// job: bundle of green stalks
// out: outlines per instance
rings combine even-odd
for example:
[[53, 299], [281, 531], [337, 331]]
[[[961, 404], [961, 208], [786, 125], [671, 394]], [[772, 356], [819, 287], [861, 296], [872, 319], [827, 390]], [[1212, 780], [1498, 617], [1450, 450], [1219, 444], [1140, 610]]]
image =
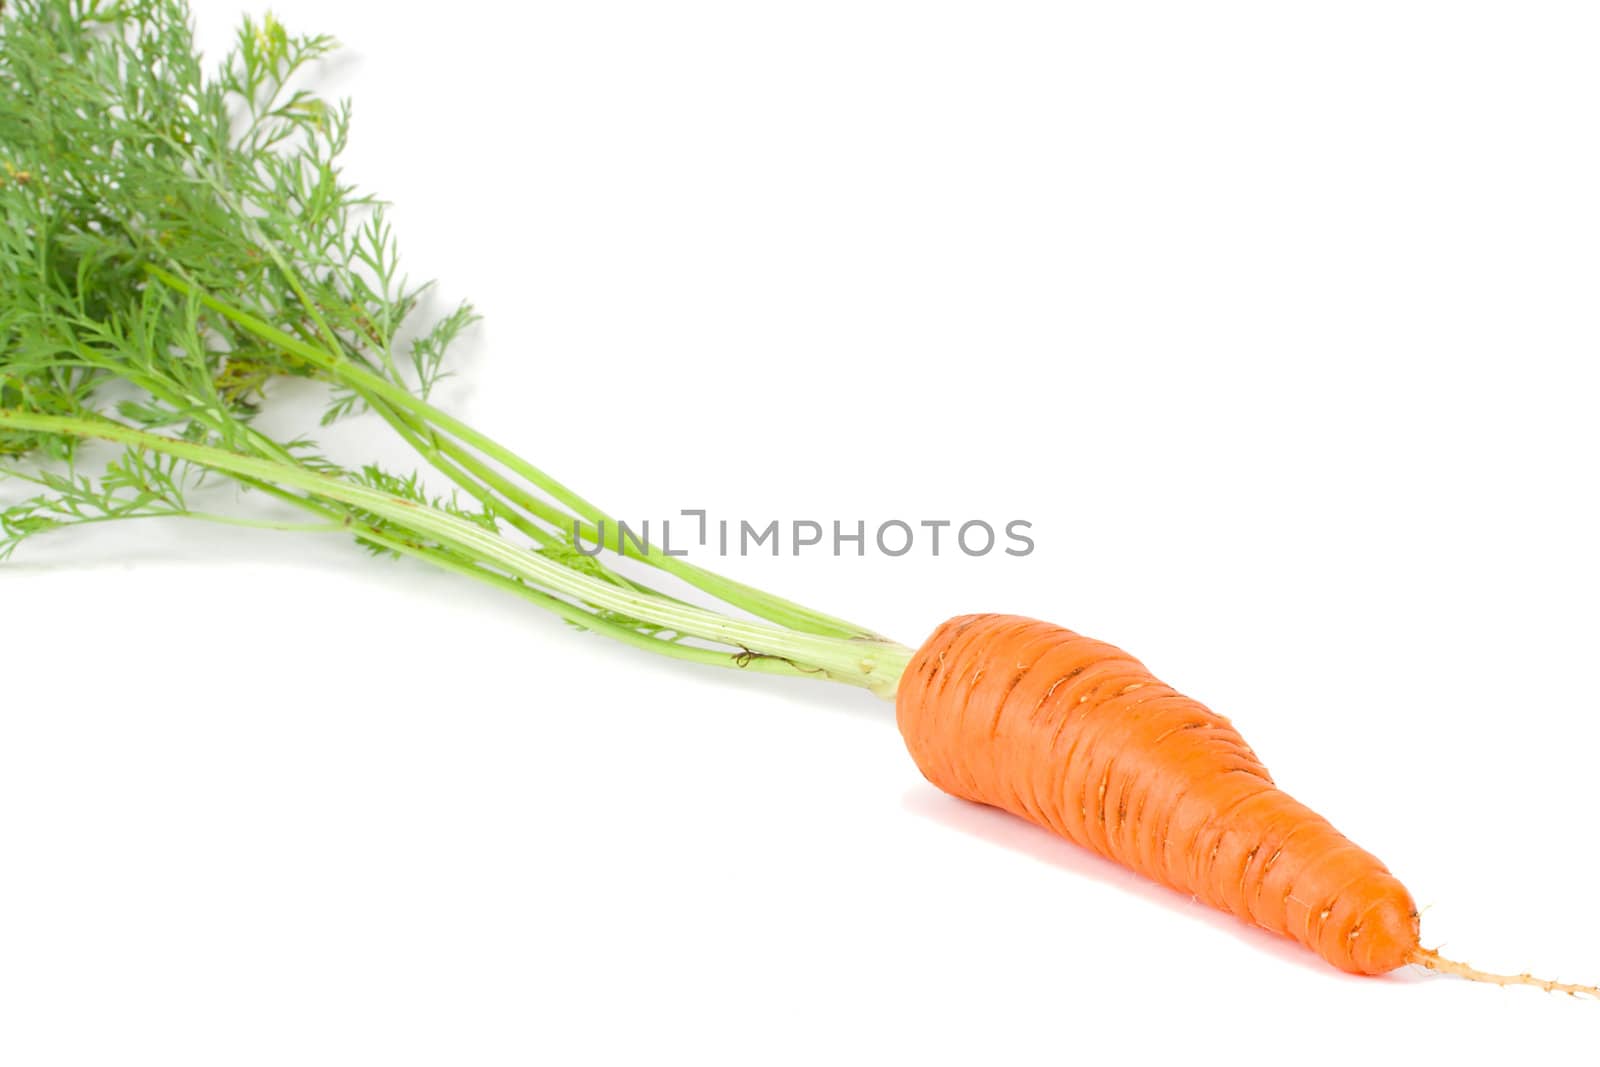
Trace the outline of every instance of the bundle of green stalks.
[[[520, 596], [578, 626], [651, 652], [732, 669], [837, 680], [891, 695], [910, 651], [860, 627], [705, 571], [678, 556], [624, 546], [608, 515], [534, 465], [430, 402], [452, 345], [475, 319], [467, 304], [420, 322], [425, 287], [406, 280], [382, 202], [355, 190], [340, 172], [351, 110], [306, 88], [306, 73], [336, 47], [329, 37], [295, 35], [274, 19], [245, 20], [229, 53], [209, 68], [199, 53], [184, 0], [18, 0], [0, 25], [0, 476], [31, 487], [0, 512], [0, 559], [39, 534], [83, 524], [157, 518], [267, 527], [348, 538], [375, 555], [414, 558]], [[311, 380], [327, 391], [321, 426], [359, 414], [385, 427], [417, 455], [421, 471], [338, 463], [318, 445], [316, 421], [293, 436], [266, 433], [259, 418], [283, 379]], [[223, 510], [192, 507], [197, 486], [221, 478], [242, 489]], [[616, 563], [624, 548], [643, 559], [647, 581]]]

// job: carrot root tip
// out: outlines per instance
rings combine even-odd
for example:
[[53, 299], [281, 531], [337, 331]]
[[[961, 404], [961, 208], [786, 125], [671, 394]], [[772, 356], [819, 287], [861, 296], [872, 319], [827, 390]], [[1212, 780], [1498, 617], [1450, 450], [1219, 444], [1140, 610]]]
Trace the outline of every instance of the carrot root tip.
[[1408, 962], [1434, 972], [1450, 975], [1468, 980], [1493, 984], [1503, 987], [1515, 985], [1533, 986], [1552, 993], [1562, 993], [1576, 997], [1582, 996], [1600, 1000], [1600, 986], [1559, 982], [1535, 977], [1526, 972], [1516, 975], [1505, 975], [1482, 971], [1463, 963], [1440, 956], [1436, 950], [1418, 948], [1409, 957]]

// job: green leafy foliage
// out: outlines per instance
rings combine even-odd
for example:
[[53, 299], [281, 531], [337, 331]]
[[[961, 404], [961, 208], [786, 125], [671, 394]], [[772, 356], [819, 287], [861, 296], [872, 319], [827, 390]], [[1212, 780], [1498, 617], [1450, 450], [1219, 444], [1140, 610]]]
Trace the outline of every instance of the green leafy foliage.
[[[407, 353], [411, 379], [404, 378], [392, 352], [423, 291], [402, 280], [396, 242], [379, 204], [341, 179], [339, 158], [348, 141], [350, 109], [292, 84], [336, 46], [328, 36], [292, 34], [273, 17], [244, 21], [229, 55], [208, 75], [197, 51], [182, 0], [20, 0], [4, 22], [0, 52], [0, 265], [9, 285], [0, 319], [0, 407], [72, 417], [108, 417], [185, 439], [337, 472], [305, 438], [288, 448], [249, 429], [276, 378], [312, 378], [331, 384], [322, 423], [365, 409], [370, 401], [304, 358], [252, 335], [218, 313], [152, 279], [146, 265], [160, 265], [202, 292], [225, 293], [232, 304], [404, 387], [426, 393], [440, 377], [448, 346], [474, 318], [464, 305], [422, 331]], [[40, 516], [92, 507], [90, 498], [58, 487], [7, 512], [7, 549], [29, 533], [55, 527]], [[71, 463], [80, 451], [74, 436], [0, 431], [0, 452]], [[142, 515], [147, 509], [100, 496], [103, 517]], [[392, 491], [428, 502], [414, 477], [394, 482]], [[111, 380], [121, 387], [113, 404], [101, 405]], [[99, 476], [108, 491], [118, 479], [113, 465]]]
[[[373, 552], [417, 558], [521, 594], [580, 626], [682, 658], [789, 673], [814, 673], [796, 654], [828, 661], [849, 681], [882, 687], [861, 656], [866, 631], [667, 557], [645, 561], [777, 626], [747, 622], [664, 595], [574, 548], [575, 528], [603, 523], [605, 515], [514, 453], [439, 409], [427, 399], [447, 373], [449, 350], [477, 318], [465, 303], [418, 323], [425, 286], [408, 280], [382, 203], [356, 189], [342, 172], [352, 110], [314, 94], [305, 79], [336, 44], [327, 36], [294, 34], [271, 16], [244, 21], [229, 52], [209, 70], [197, 51], [185, 0], [16, 0], [0, 20], [0, 478], [28, 488], [0, 503], [0, 558], [40, 533], [86, 523], [173, 516], [347, 534]], [[430, 492], [419, 473], [340, 463], [316, 444], [320, 426], [364, 412], [382, 421], [452, 488]], [[188, 490], [218, 471], [240, 488], [312, 514], [313, 523], [193, 511]], [[319, 383], [326, 402], [303, 429], [265, 434], [259, 417], [287, 378]], [[110, 459], [83, 444], [97, 438], [117, 444]]]

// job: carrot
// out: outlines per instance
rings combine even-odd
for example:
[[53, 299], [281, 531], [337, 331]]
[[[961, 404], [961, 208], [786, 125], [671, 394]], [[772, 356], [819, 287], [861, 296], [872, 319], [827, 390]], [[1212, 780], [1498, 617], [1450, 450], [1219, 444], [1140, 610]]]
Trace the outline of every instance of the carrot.
[[[897, 701], [900, 728], [922, 772], [949, 793], [1009, 810], [1180, 891], [1304, 944], [1344, 971], [1378, 975], [1408, 963], [1484, 981], [1597, 994], [1594, 988], [1481, 972], [1421, 947], [1414, 899], [1380, 862], [1283, 792], [1227, 721], [1161, 683], [1125, 652], [1039, 621], [995, 615], [955, 618], [916, 651], [871, 630], [716, 574], [662, 548], [638, 552], [639, 568], [616, 566], [630, 551], [614, 517], [524, 457], [429, 400], [447, 347], [475, 318], [466, 304], [417, 329], [420, 288], [405, 282], [389, 227], [372, 200], [343, 182], [336, 158], [347, 142], [349, 112], [285, 81], [329, 52], [331, 37], [290, 33], [276, 19], [244, 20], [233, 51], [219, 66], [200, 61], [185, 0], [90, 5], [64, 0], [0, 0], [0, 278], [0, 481], [15, 478], [37, 495], [0, 503], [0, 561], [33, 536], [91, 522], [176, 518], [353, 539], [370, 553], [420, 561], [504, 591], [588, 631], [658, 655], [735, 670], [845, 683]], [[338, 460], [282, 412], [276, 438], [257, 417], [279, 378], [313, 379], [329, 399], [321, 426], [364, 408], [452, 490], [438, 496], [425, 473]], [[217, 513], [194, 508], [191, 489], [220, 476], [251, 492]], [[92, 440], [113, 447], [98, 475], [82, 446]], [[248, 501], [299, 510], [292, 521]], [[685, 583], [709, 603], [681, 598]]]
[[1277, 787], [1266, 769], [1229, 721], [1156, 679], [1141, 662], [1117, 648], [1035, 619], [1006, 615], [967, 615], [948, 620], [916, 651], [902, 677], [896, 697], [897, 723], [917, 766], [934, 785], [956, 796], [1009, 811], [1158, 882], [1269, 931], [1292, 938], [1344, 971], [1376, 976], [1410, 964], [1499, 984], [1535, 984], [1554, 991], [1600, 995], [1596, 988], [1478, 971], [1420, 946], [1418, 911], [1410, 893], [1377, 858], [1349, 841], [1324, 819]]

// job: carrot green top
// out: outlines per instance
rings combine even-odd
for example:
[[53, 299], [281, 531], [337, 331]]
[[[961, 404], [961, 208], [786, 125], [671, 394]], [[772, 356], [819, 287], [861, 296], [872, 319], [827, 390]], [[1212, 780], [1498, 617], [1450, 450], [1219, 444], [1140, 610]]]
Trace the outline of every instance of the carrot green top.
[[[518, 455], [430, 402], [452, 343], [476, 318], [465, 304], [426, 324], [416, 321], [424, 287], [406, 280], [382, 202], [355, 190], [340, 173], [351, 111], [304, 88], [306, 69], [336, 47], [329, 37], [293, 34], [271, 17], [244, 21], [231, 51], [209, 71], [195, 47], [185, 0], [17, 0], [0, 23], [0, 352], [0, 478], [33, 484], [26, 499], [0, 506], [0, 559], [32, 535], [68, 526], [149, 517], [181, 517], [351, 536], [374, 553], [412, 557], [506, 589], [582, 627], [660, 654], [739, 669], [839, 680], [891, 696], [911, 651], [862, 628], [652, 550], [642, 556], [657, 577], [648, 582], [624, 575], [611, 560], [578, 551], [577, 538], [620, 552], [617, 524], [604, 511]], [[327, 401], [321, 424], [369, 411], [412, 449], [447, 493], [430, 493], [415, 472], [339, 463], [316, 447], [314, 425], [287, 439], [261, 430], [256, 415], [273, 400], [272, 382], [289, 376], [323, 383]], [[207, 473], [229, 477], [260, 499], [304, 513], [291, 521], [250, 506], [221, 515], [190, 507], [190, 490]]]

